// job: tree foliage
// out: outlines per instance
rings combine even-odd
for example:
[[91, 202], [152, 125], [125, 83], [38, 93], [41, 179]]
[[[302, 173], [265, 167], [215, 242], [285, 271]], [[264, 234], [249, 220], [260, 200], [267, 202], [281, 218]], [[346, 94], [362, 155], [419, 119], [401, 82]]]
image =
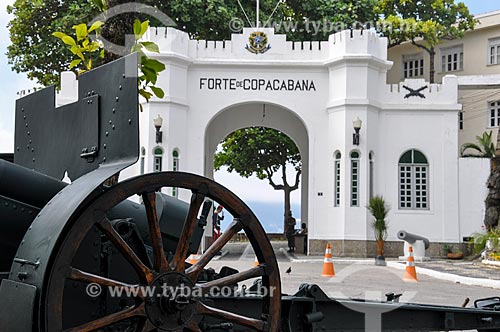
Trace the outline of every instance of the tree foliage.
[[[130, 1], [124, 0], [16, 0], [14, 4], [8, 7], [8, 12], [15, 16], [8, 26], [12, 44], [8, 49], [9, 62], [17, 72], [27, 72], [29, 78], [34, 79], [44, 86], [59, 83], [59, 72], [70, 65], [71, 54], [68, 49], [56, 41], [51, 34], [56, 31], [70, 33], [73, 26], [84, 22], [88, 23], [99, 14], [100, 10]], [[284, 2], [277, 0], [261, 0], [261, 24], [269, 22], [267, 26], [275, 27], [278, 33], [286, 33], [290, 40], [325, 40], [333, 30], [350, 27], [356, 23], [376, 20], [373, 8], [375, 0], [311, 0], [307, 1], [291, 0]], [[173, 0], [169, 1], [151, 0], [138, 1], [156, 7], [177, 22], [177, 28], [187, 32], [194, 38], [213, 40], [229, 40], [232, 32], [230, 22], [236, 18], [247, 26], [255, 22], [256, 0], [240, 1], [243, 11], [237, 1], [229, 0]], [[132, 33], [132, 26], [138, 15], [123, 14], [108, 21], [102, 29], [102, 37], [118, 45], [124, 45], [124, 35]], [[106, 52], [105, 63], [115, 58]], [[162, 25], [151, 18], [152, 25]], [[139, 17], [142, 21], [148, 17]]]
[[[240, 176], [248, 178], [254, 174], [261, 180], [268, 180], [270, 185], [276, 190], [284, 190], [284, 217], [290, 210], [290, 193], [299, 188], [299, 183], [301, 172], [301, 156], [297, 147], [293, 141], [285, 134], [273, 129], [261, 127], [252, 127], [235, 131], [226, 137], [222, 142], [221, 147], [222, 149], [215, 154], [214, 163], [214, 169], [219, 170], [226, 165], [229, 172], [237, 172]], [[294, 183], [290, 185], [287, 175], [287, 165], [294, 167], [296, 172], [295, 176]], [[275, 183], [272, 176], [281, 170], [282, 185]]]
[[[277, 21], [288, 22], [292, 22], [297, 25], [291, 25], [295, 28], [286, 32], [289, 40], [300, 41], [307, 41], [311, 40], [320, 41], [327, 40], [330, 34], [343, 30], [355, 28], [362, 28], [375, 23], [378, 18], [374, 9], [377, 0], [345, 0], [341, 1], [333, 0], [319, 0], [303, 1], [298, 0], [294, 1], [286, 1], [286, 6], [284, 11]], [[287, 28], [286, 23], [282, 27]]]
[[455, 3], [455, 0], [378, 0], [376, 7], [376, 11], [383, 17], [379, 25], [384, 27], [381, 31], [389, 40], [389, 46], [395, 46], [407, 41], [424, 50], [429, 54], [431, 62], [430, 67], [430, 80], [433, 84], [435, 73], [435, 46], [444, 40], [448, 40], [462, 38], [465, 32], [474, 28], [475, 22], [473, 15], [471, 15], [466, 5], [462, 2]]
[[[260, 0], [261, 13], [260, 20], [262, 26], [275, 28], [278, 33], [286, 34], [289, 40], [297, 41], [326, 40], [335, 29], [350, 28], [358, 23], [375, 22], [376, 18], [374, 7], [376, 0], [290, 0], [286, 1], [272, 0]], [[232, 33], [229, 23], [236, 18], [243, 22], [247, 28], [251, 23], [255, 25], [256, 17], [256, 0], [246, 1], [240, 1], [243, 10], [236, 1], [226, 0], [181, 0], [156, 3], [159, 9], [176, 20], [179, 29], [186, 31], [195, 38], [214, 40], [230, 39]]]
[[301, 158], [298, 149], [293, 141], [286, 135], [276, 130], [263, 127], [251, 127], [235, 131], [226, 137], [222, 143], [222, 151], [216, 152], [214, 164], [216, 170], [218, 170], [223, 166], [227, 166], [230, 172], [235, 171], [242, 176], [247, 178], [254, 174], [261, 180], [268, 178], [279, 170], [283, 166], [290, 162], [299, 172], [301, 165]]
[[68, 48], [61, 44], [51, 35], [55, 31], [65, 31], [70, 32], [73, 26], [82, 22], [88, 22], [99, 13], [91, 0], [67, 0], [63, 1], [55, 0], [16, 0], [13, 5], [7, 7], [7, 12], [14, 15], [14, 19], [9, 22], [8, 27], [10, 33], [11, 45], [9, 45], [7, 54], [9, 61], [15, 71], [27, 73], [28, 78], [33, 79], [45, 86], [58, 83], [61, 68], [69, 68], [72, 56]]
[[[105, 58], [105, 51], [100, 42], [91, 39], [90, 34], [95, 33], [97, 39], [99, 36], [99, 32], [104, 23], [100, 21], [96, 21], [88, 27], [86, 23], [81, 23], [72, 27], [75, 31], [75, 38], [62, 32], [57, 31], [52, 34], [55, 37], [60, 39], [70, 50], [74, 57], [70, 64], [69, 69], [77, 68], [77, 73], [79, 74], [92, 69], [94, 64], [100, 60]], [[139, 93], [148, 103], [153, 95], [160, 99], [164, 97], [165, 93], [160, 87], [154, 86], [157, 82], [159, 73], [165, 70], [165, 65], [157, 60], [149, 58], [145, 51], [160, 53], [158, 45], [153, 42], [145, 41], [140, 41], [149, 28], [149, 21], [141, 22], [138, 18], [133, 23], [134, 42], [130, 50], [131, 53], [137, 52], [140, 56], [139, 70], [141, 74], [138, 78], [139, 89]], [[99, 8], [104, 8], [102, 0], [95, 0]], [[141, 111], [143, 110], [142, 104], [139, 104]]]
[[[464, 143], [461, 148], [461, 155], [464, 157], [473, 157], [488, 158], [492, 159], [496, 157], [495, 156], [496, 151], [495, 146], [492, 141], [492, 131], [488, 132], [484, 132], [481, 136], [476, 136], [476, 143]], [[470, 149], [475, 151], [475, 154], [465, 154], [465, 151]]]
[[63, 32], [55, 31], [52, 35], [60, 40], [69, 47], [71, 53], [77, 57], [70, 62], [69, 70], [81, 66], [77, 73], [82, 73], [92, 69], [95, 61], [104, 58], [104, 51], [101, 47], [98, 41], [92, 41], [89, 35], [94, 32], [97, 36], [99, 30], [103, 23], [104, 22], [97, 21], [89, 27], [84, 23], [79, 24], [72, 27], [75, 31], [75, 38]]

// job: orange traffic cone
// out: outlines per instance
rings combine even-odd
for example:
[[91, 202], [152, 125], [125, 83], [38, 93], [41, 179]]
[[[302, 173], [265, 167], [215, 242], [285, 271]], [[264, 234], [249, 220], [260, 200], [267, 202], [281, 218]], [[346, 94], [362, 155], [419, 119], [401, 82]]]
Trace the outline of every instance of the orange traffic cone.
[[189, 264], [194, 265], [196, 263], [197, 263], [199, 257], [196, 255], [191, 254], [188, 259]]
[[253, 266], [255, 267], [259, 266], [259, 262], [257, 257], [256, 255], [254, 261]]
[[409, 255], [407, 260], [407, 264], [405, 273], [403, 277], [403, 281], [418, 282], [415, 265], [413, 250], [412, 246], [409, 246]]
[[327, 244], [325, 254], [323, 267], [322, 276], [327, 277], [331, 277], [335, 276], [334, 267], [331, 250], [330, 244]]

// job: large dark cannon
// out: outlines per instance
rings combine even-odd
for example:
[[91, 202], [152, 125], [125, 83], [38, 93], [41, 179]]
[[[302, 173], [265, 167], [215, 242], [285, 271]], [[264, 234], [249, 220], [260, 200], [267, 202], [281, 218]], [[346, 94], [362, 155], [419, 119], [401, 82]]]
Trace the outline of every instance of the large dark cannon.
[[[64, 182], [15, 164], [0, 160], [0, 224], [0, 233], [6, 239], [0, 243], [0, 272], [10, 270], [16, 252], [26, 232], [39, 212], [53, 197], [68, 185]], [[183, 224], [189, 208], [189, 204], [162, 193], [155, 193], [158, 218], [164, 244], [164, 249], [168, 252], [174, 252], [181, 234]], [[139, 204], [130, 200], [125, 200], [112, 209], [108, 216], [111, 220], [128, 219], [134, 225], [146, 244], [151, 245], [145, 208], [143, 204]], [[197, 253], [206, 223], [206, 218], [200, 219], [191, 239], [188, 254]], [[121, 224], [121, 231], [125, 232], [125, 223]], [[205, 218], [208, 212], [204, 212]]]
[[[54, 107], [54, 87], [42, 90], [18, 100], [16, 107], [15, 164], [0, 161], [0, 332], [132, 332], [177, 331], [205, 332], [212, 331], [363, 331], [367, 329], [399, 331], [464, 330], [500, 330], [500, 297], [476, 301], [476, 308], [443, 307], [395, 303], [393, 294], [383, 302], [334, 299], [327, 297], [318, 286], [305, 284], [292, 296], [282, 294], [278, 264], [272, 247], [259, 221], [245, 203], [224, 187], [202, 176], [179, 172], [164, 172], [141, 175], [121, 182], [114, 181], [120, 172], [138, 160], [138, 83], [136, 77], [127, 77], [125, 67], [138, 64], [135, 54], [79, 76], [79, 101], [59, 108]], [[238, 232], [245, 233], [259, 261], [259, 266], [240, 272], [227, 266], [216, 271], [208, 265]], [[197, 251], [213, 201], [222, 204], [234, 218], [227, 230], [192, 264], [185, 261], [189, 254]], [[191, 198], [184, 202], [161, 193], [174, 188], [181, 190]], [[238, 286], [252, 279], [257, 280], [249, 290], [243, 290]], [[66, 172], [73, 181], [68, 185], [60, 181]], [[380, 326], [364, 326], [368, 320], [380, 322]]]

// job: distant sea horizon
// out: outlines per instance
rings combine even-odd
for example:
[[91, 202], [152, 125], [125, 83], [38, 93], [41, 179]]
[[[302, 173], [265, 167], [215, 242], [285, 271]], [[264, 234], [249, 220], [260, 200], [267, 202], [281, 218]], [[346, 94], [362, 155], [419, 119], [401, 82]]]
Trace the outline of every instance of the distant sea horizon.
[[[266, 233], [283, 233], [284, 231], [283, 227], [284, 219], [284, 202], [273, 202], [251, 201], [247, 201], [246, 203], [260, 221]], [[291, 203], [292, 214], [296, 218], [297, 222], [296, 229], [300, 228], [301, 207], [300, 203]], [[221, 223], [221, 227], [223, 231], [228, 227], [232, 220], [232, 216], [226, 211], [225, 218]]]

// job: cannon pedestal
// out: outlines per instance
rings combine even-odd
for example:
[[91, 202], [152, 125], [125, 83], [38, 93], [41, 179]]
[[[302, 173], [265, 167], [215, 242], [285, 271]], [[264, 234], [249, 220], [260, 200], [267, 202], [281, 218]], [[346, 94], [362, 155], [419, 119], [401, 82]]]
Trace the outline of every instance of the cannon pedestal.
[[423, 240], [417, 240], [412, 244], [408, 243], [410, 242], [405, 241], [404, 244], [404, 256], [400, 256], [398, 260], [405, 261], [406, 261], [409, 255], [409, 249], [410, 245], [411, 245], [413, 249], [414, 257], [415, 261], [426, 261], [431, 259], [428, 257], [426, 257], [426, 253], [425, 244]]

